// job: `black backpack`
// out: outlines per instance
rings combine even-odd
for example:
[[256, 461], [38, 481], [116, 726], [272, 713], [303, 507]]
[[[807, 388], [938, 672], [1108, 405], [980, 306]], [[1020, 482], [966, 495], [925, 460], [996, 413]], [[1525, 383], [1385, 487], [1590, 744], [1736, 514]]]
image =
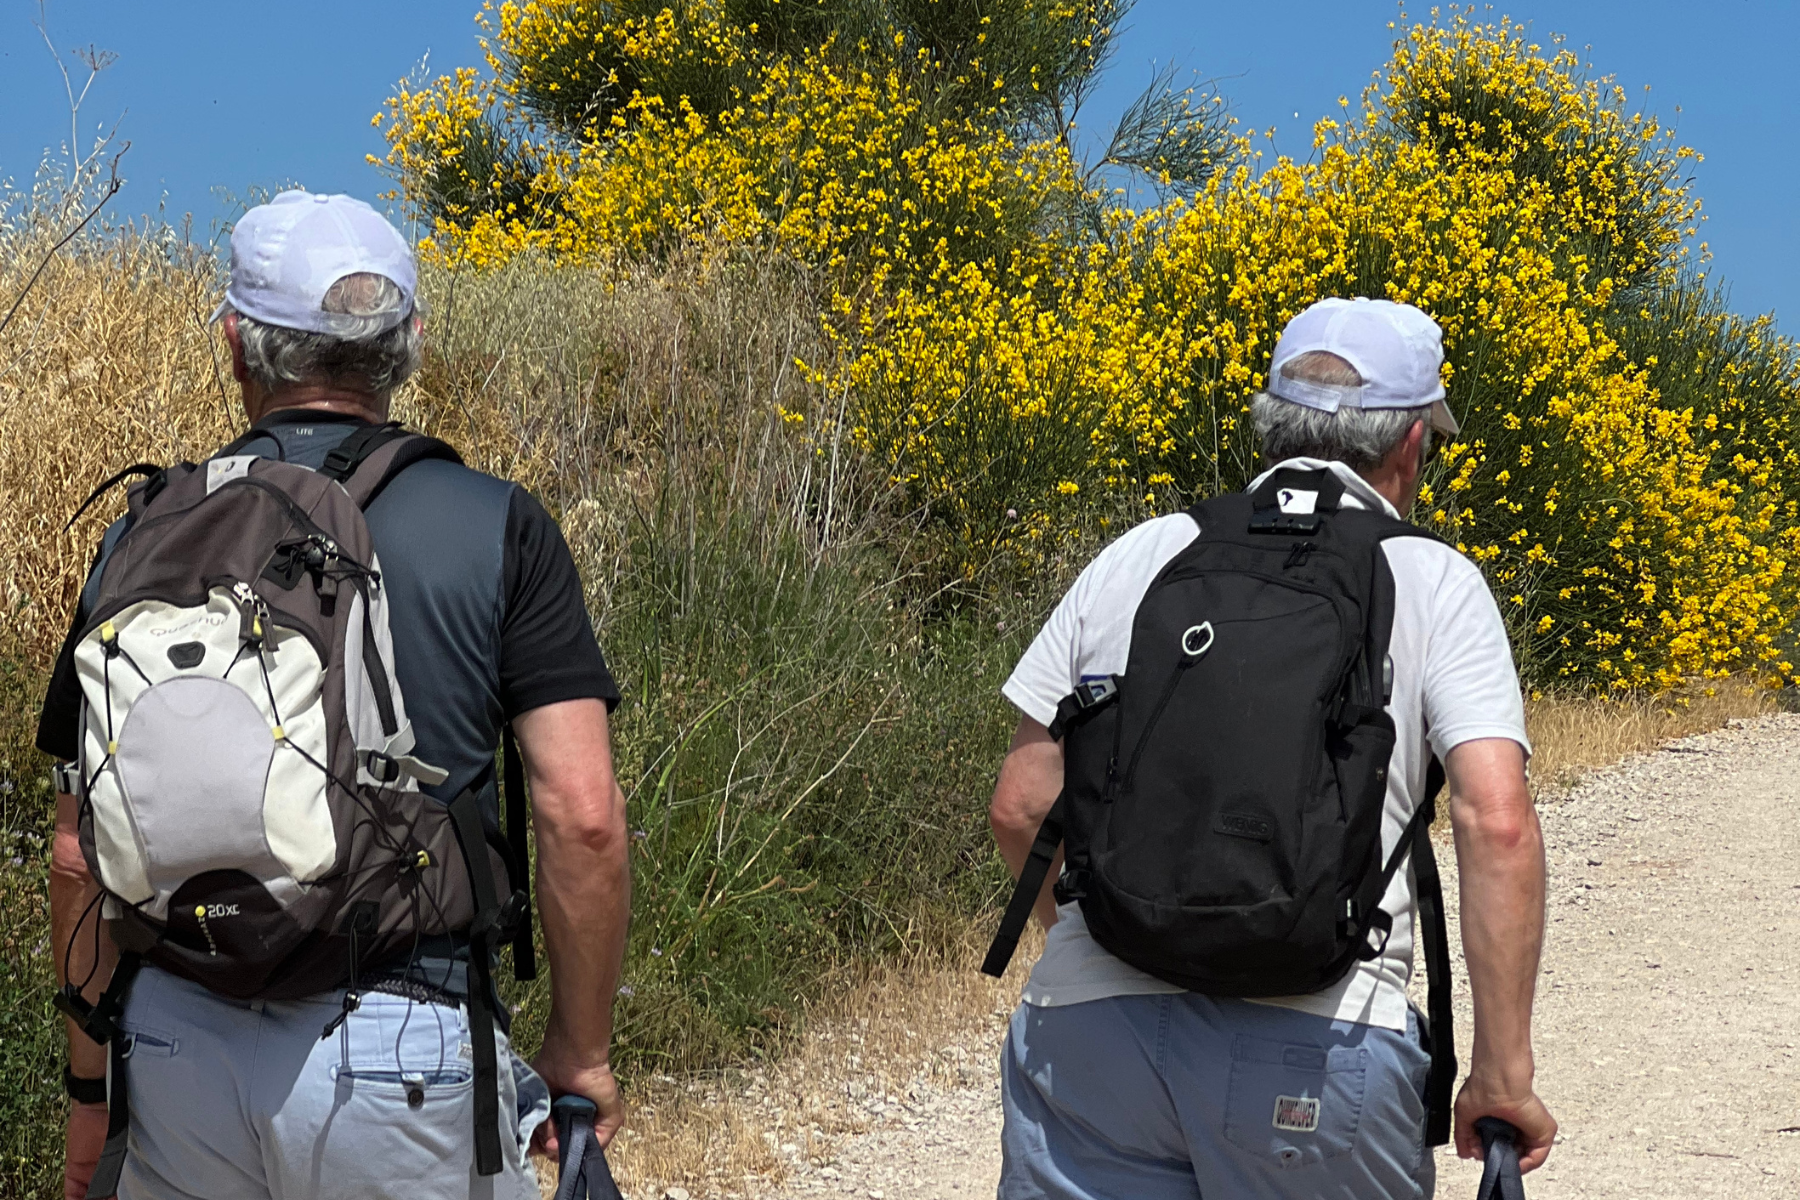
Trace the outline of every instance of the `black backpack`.
[[1200, 535], [1169, 562], [1147, 589], [1135, 614], [1126, 674], [1086, 682], [1060, 705], [1050, 732], [1064, 744], [1064, 789], [1044, 822], [982, 970], [998, 978], [1010, 960], [1059, 844], [1066, 853], [1057, 901], [1078, 901], [1095, 942], [1123, 961], [1180, 987], [1215, 996], [1274, 997], [1320, 992], [1384, 949], [1393, 918], [1378, 907], [1390, 882], [1412, 854], [1430, 987], [1429, 1145], [1448, 1140], [1450, 1089], [1455, 1073], [1441, 894], [1429, 833], [1443, 772], [1433, 759], [1425, 794], [1392, 855], [1381, 861], [1381, 827], [1395, 726], [1385, 707], [1391, 695], [1394, 586], [1381, 543], [1395, 536], [1433, 536], [1381, 512], [1340, 506], [1344, 486], [1331, 471], [1280, 469], [1253, 493], [1217, 497], [1190, 510]]

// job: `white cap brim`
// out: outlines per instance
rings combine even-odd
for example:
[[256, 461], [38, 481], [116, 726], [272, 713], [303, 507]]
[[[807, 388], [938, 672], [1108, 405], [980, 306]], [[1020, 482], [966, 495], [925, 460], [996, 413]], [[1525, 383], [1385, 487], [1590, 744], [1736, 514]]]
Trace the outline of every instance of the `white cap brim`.
[[1430, 425], [1433, 430], [1446, 436], [1456, 436], [1460, 431], [1460, 426], [1449, 409], [1445, 400], [1439, 399], [1432, 404]]

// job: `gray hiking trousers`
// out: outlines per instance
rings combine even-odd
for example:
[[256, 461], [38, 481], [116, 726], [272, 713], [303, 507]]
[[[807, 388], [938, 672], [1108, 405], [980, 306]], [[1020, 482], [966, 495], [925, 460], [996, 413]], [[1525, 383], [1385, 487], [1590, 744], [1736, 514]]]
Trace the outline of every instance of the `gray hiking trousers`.
[[123, 1022], [129, 1041], [130, 1142], [117, 1197], [124, 1200], [538, 1200], [540, 1189], [526, 1153], [529, 1137], [551, 1111], [547, 1087], [497, 1031], [503, 1173], [483, 1178], [474, 1173], [473, 1059], [466, 1010], [369, 992], [333, 1035], [321, 1040], [321, 1030], [341, 1009], [341, 991], [298, 1002], [236, 1002], [146, 965], [132, 987]]

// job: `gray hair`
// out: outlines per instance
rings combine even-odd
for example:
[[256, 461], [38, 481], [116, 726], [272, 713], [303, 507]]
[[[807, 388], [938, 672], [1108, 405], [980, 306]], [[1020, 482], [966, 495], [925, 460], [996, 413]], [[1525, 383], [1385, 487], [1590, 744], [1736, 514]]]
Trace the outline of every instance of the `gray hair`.
[[[1366, 409], [1343, 406], [1335, 412], [1326, 412], [1259, 392], [1251, 401], [1251, 418], [1261, 438], [1264, 459], [1272, 464], [1300, 456], [1344, 463], [1359, 473], [1374, 469], [1406, 436], [1415, 422], [1425, 421], [1429, 446], [1431, 406], [1408, 409]], [[1352, 365], [1337, 355], [1324, 351], [1313, 351], [1297, 356], [1283, 365], [1282, 377], [1318, 384], [1358, 387], [1365, 381]]]
[[238, 328], [247, 370], [266, 391], [275, 392], [287, 386], [312, 383], [349, 384], [386, 398], [419, 368], [424, 338], [412, 312], [390, 328], [383, 328], [406, 303], [400, 287], [382, 275], [355, 272], [340, 279], [325, 294], [322, 309], [335, 315], [336, 333], [314, 333], [264, 323], [238, 313]]

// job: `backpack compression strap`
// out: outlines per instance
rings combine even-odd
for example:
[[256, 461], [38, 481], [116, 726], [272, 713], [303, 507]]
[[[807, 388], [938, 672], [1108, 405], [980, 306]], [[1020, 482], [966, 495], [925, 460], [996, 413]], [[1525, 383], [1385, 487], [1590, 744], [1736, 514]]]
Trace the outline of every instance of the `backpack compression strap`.
[[494, 1026], [492, 967], [493, 938], [500, 918], [500, 909], [474, 791], [466, 789], [447, 806], [470, 874], [477, 914], [469, 931], [471, 984], [467, 998], [472, 1043], [476, 1170], [482, 1176], [498, 1175], [503, 1166], [499, 1136], [499, 1110], [497, 1056]]

